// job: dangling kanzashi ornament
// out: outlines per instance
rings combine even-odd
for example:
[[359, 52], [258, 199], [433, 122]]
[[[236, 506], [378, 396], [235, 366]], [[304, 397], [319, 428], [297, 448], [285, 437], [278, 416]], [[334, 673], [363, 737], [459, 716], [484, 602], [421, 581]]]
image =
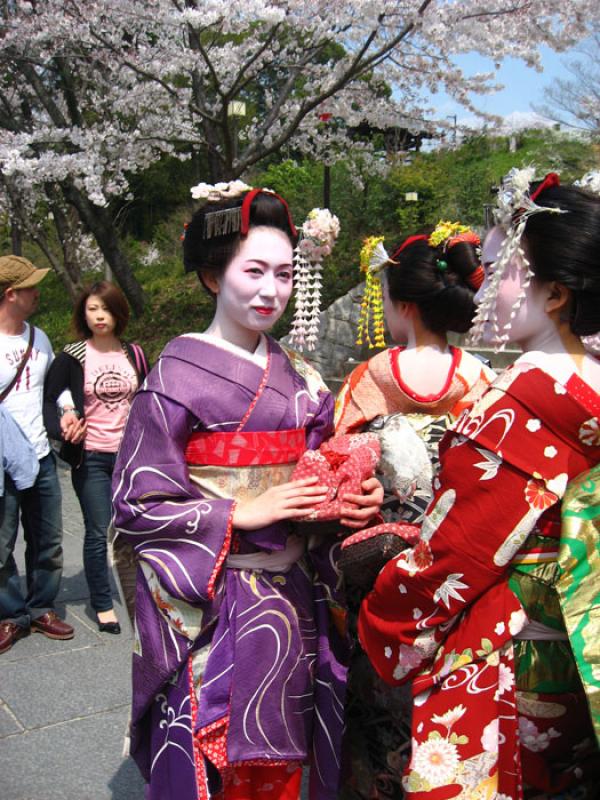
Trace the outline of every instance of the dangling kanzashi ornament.
[[[384, 266], [389, 262], [389, 257], [383, 245], [384, 236], [366, 238], [360, 253], [360, 269], [365, 275], [365, 288], [362, 300], [358, 326], [357, 346], [367, 343], [370, 348], [385, 348], [384, 329], [384, 317], [382, 288], [379, 273]], [[371, 337], [371, 324], [373, 331], [373, 341]]]
[[314, 208], [309, 214], [300, 231], [300, 238], [294, 254], [295, 310], [289, 342], [300, 349], [314, 350], [318, 339], [319, 329], [323, 258], [331, 253], [340, 229], [339, 219], [327, 209]]

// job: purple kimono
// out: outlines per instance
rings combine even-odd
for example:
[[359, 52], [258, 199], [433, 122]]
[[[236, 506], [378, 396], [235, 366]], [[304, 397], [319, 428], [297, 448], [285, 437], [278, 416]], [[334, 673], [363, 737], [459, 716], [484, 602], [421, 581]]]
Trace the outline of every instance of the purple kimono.
[[[253, 532], [232, 531], [233, 499], [258, 495], [269, 486], [289, 480], [294, 465], [189, 467], [185, 453], [192, 434], [300, 430], [312, 450], [333, 432], [333, 400], [317, 373], [298, 355], [284, 350], [270, 337], [263, 337], [254, 355], [209, 336], [188, 335], [170, 341], [133, 402], [114, 474], [113, 486], [116, 534], [131, 543], [138, 560], [136, 600], [131, 752], [148, 783], [147, 797], [153, 800], [202, 800], [220, 789], [219, 773], [238, 763], [311, 765], [310, 794], [316, 800], [337, 797], [347, 655], [335, 538], [293, 535], [290, 524], [284, 521]], [[276, 560], [265, 568], [264, 558]]]

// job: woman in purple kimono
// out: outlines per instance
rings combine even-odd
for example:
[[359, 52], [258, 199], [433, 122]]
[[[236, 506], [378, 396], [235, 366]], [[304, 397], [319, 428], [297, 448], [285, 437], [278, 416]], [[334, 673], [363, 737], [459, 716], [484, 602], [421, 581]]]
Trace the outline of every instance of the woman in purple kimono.
[[[265, 333], [282, 315], [292, 291], [293, 251], [297, 236], [286, 204], [279, 196], [236, 183], [205, 191], [209, 201], [194, 215], [184, 238], [184, 262], [215, 298], [215, 316], [206, 332], [182, 335], [169, 343], [133, 403], [116, 467], [113, 488], [117, 536], [132, 545], [138, 561], [137, 575], [131, 751], [148, 783], [149, 800], [200, 800], [204, 798], [294, 800], [299, 796], [302, 764], [310, 763], [310, 795], [317, 800], [337, 797], [347, 652], [335, 537], [306, 533], [292, 525], [326, 497], [315, 479], [290, 481], [294, 466], [304, 449], [315, 449], [333, 430], [333, 399], [318, 375], [300, 356], [281, 347]], [[346, 496], [345, 524], [360, 528], [377, 510], [382, 490], [375, 479], [363, 483], [363, 495]]]

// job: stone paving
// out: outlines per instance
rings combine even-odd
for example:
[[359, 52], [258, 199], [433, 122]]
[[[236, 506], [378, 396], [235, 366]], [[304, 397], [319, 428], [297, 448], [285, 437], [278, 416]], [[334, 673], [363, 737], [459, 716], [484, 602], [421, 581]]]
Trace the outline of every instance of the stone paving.
[[[115, 606], [124, 631], [119, 636], [99, 633], [91, 607], [82, 564], [83, 526], [79, 507], [71, 486], [69, 471], [59, 468], [63, 492], [64, 552], [64, 574], [57, 606], [57, 612], [75, 627], [75, 637], [69, 641], [52, 641], [40, 634], [33, 634], [15, 644], [12, 649], [0, 656], [0, 799], [8, 800], [143, 800], [143, 782], [133, 761], [122, 756], [123, 738], [129, 711], [131, 631], [115, 590]], [[23, 542], [20, 534], [17, 555], [19, 569], [23, 571]]]

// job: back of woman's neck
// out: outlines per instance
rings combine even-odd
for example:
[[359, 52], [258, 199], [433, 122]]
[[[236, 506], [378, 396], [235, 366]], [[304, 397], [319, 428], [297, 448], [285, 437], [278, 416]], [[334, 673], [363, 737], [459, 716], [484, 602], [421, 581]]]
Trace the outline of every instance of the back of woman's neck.
[[413, 337], [401, 351], [398, 356], [398, 364], [400, 377], [405, 386], [419, 396], [426, 397], [437, 395], [442, 392], [448, 381], [449, 373], [453, 366], [453, 352], [449, 347], [446, 338], [433, 334], [423, 337], [419, 336]]

